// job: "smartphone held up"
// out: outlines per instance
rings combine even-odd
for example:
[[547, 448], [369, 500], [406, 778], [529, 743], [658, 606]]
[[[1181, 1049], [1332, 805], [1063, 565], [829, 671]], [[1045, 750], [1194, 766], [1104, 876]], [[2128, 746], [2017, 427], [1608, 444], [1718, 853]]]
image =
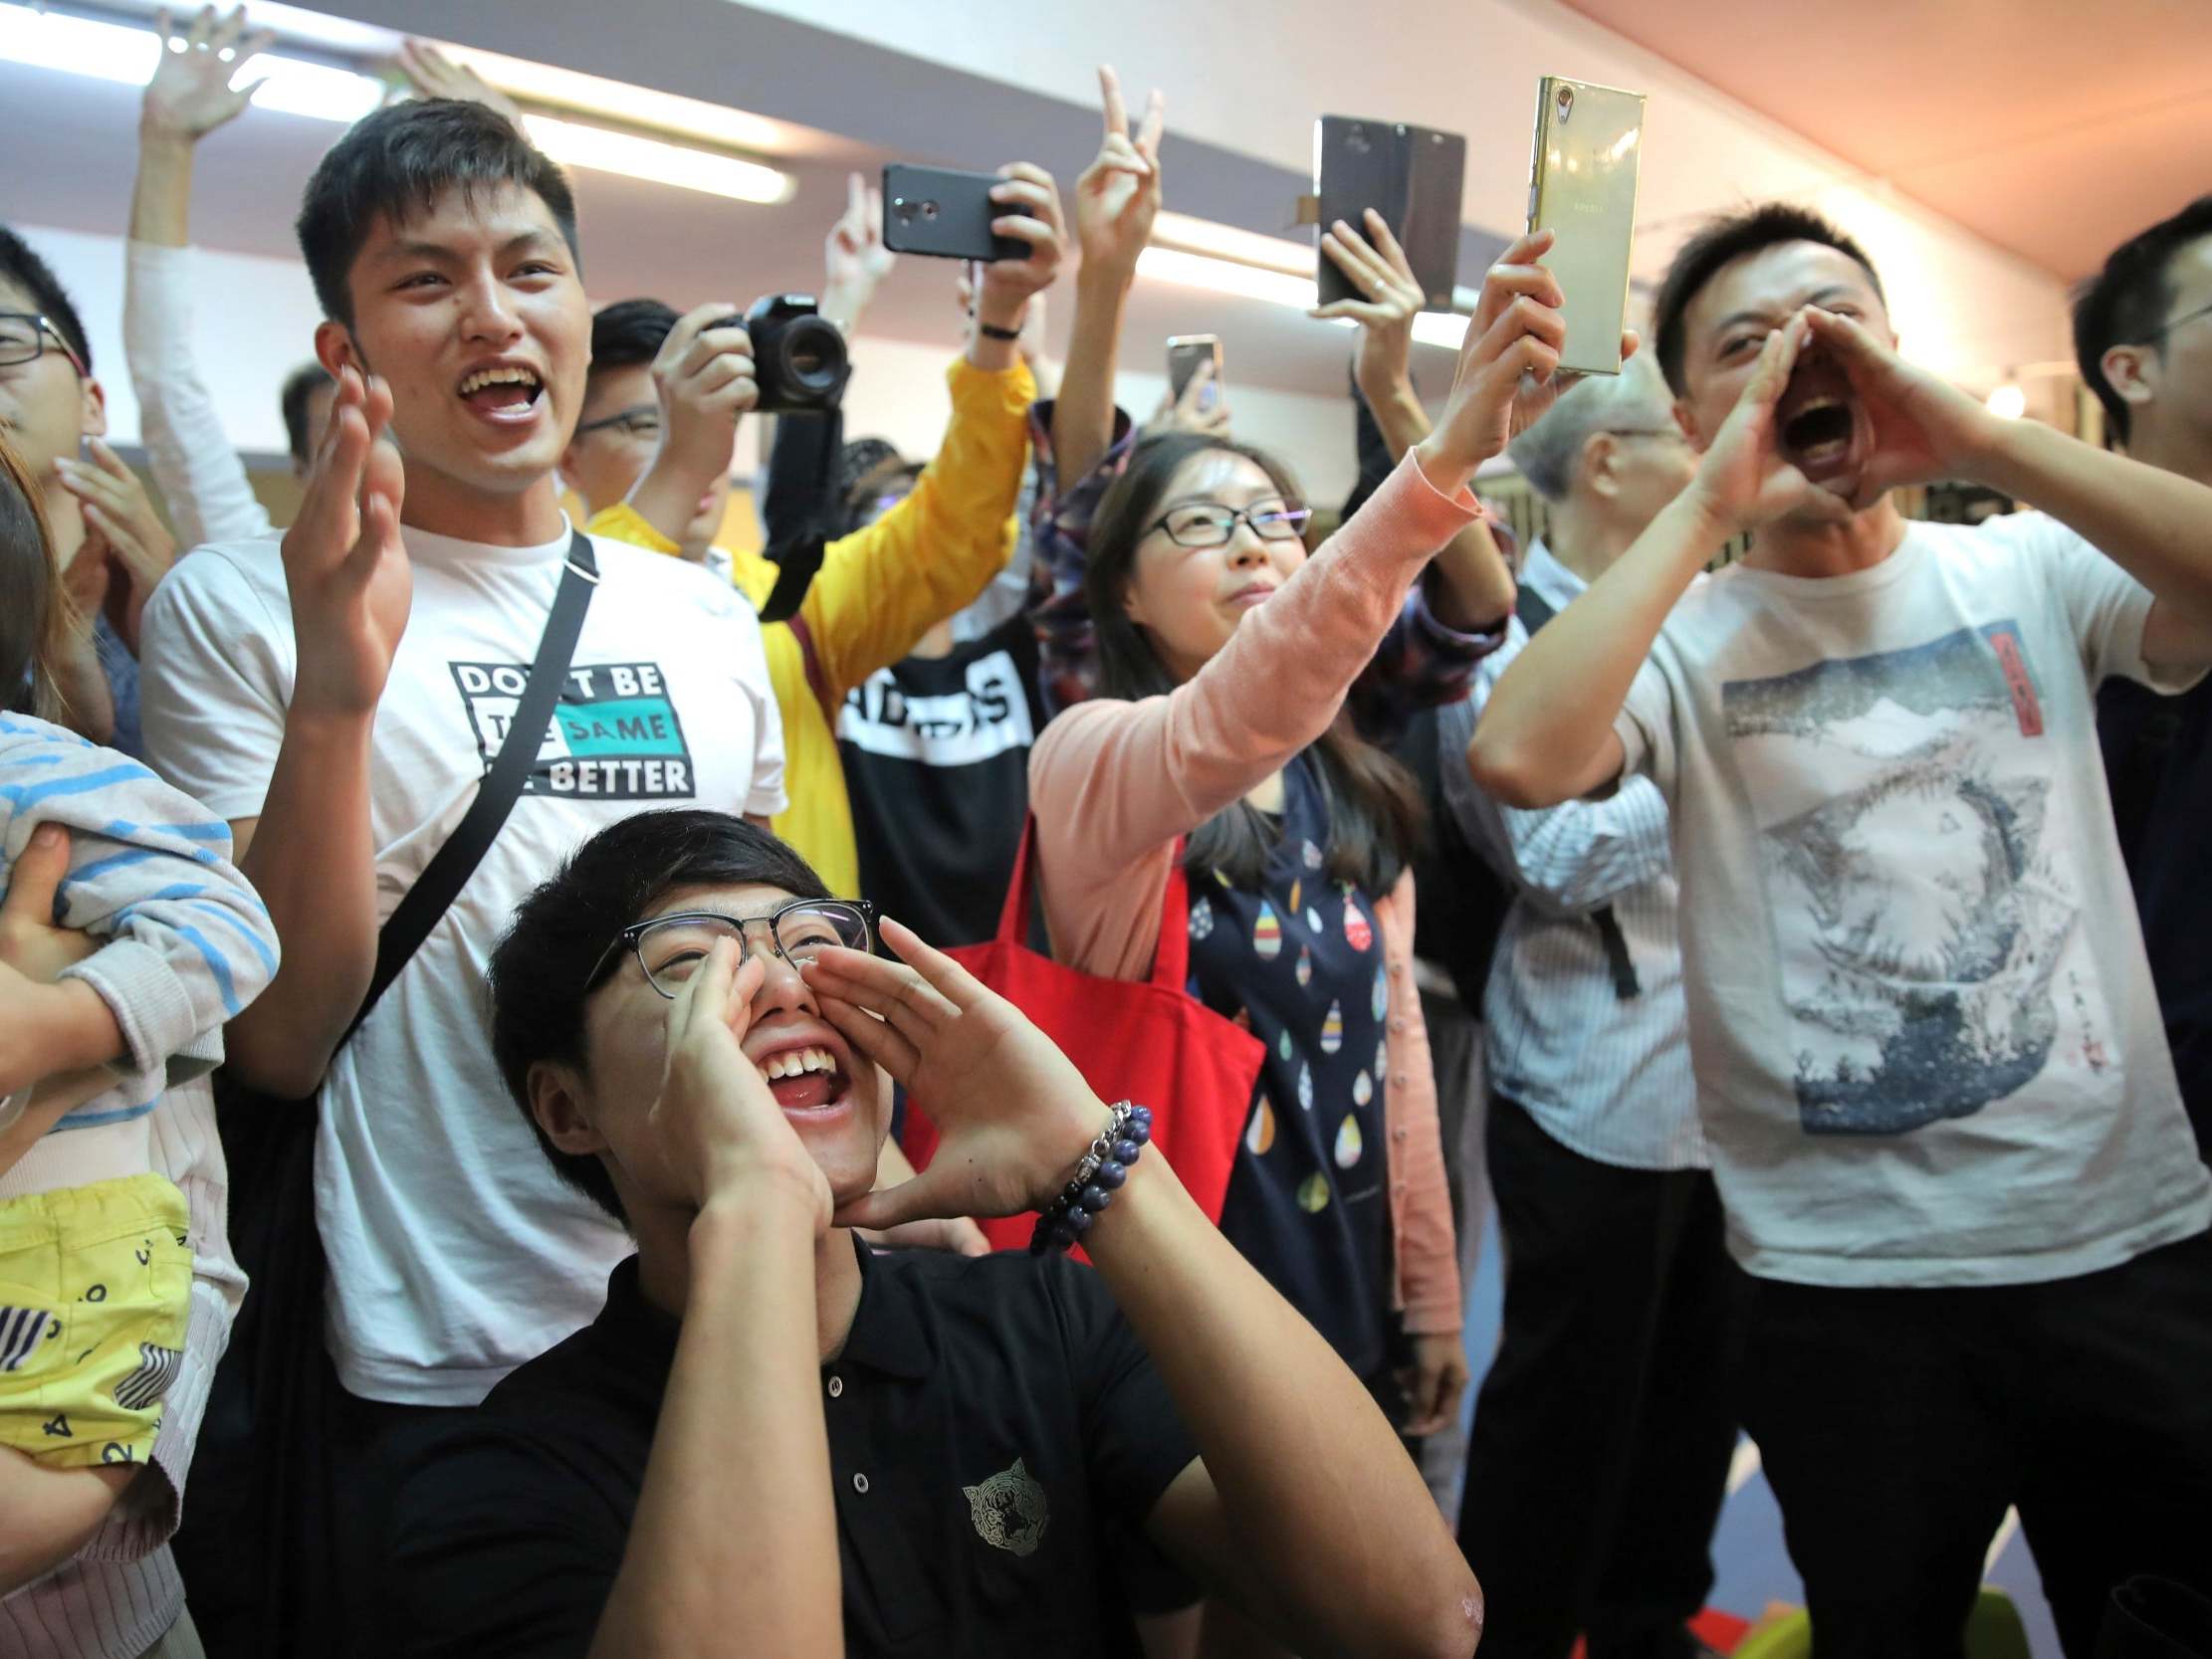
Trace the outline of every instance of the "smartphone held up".
[[1031, 252], [1021, 240], [993, 233], [992, 224], [1003, 211], [992, 198], [992, 191], [1003, 181], [999, 175], [894, 163], [885, 166], [882, 173], [883, 243], [888, 252], [989, 263], [1002, 259], [1021, 260]]
[[1532, 160], [1528, 229], [1554, 231], [1555, 243], [1545, 262], [1562, 289], [1566, 336], [1560, 367], [1572, 373], [1620, 373], [1646, 96], [1552, 76], [1540, 81]]

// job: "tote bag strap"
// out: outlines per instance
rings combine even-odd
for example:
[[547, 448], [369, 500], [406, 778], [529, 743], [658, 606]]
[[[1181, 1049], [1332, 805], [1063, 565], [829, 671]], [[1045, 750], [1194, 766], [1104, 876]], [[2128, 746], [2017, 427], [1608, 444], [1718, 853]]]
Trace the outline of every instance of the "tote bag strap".
[[[1185, 840], [1179, 836], [1172, 851], [1170, 870], [1163, 898], [1160, 929], [1151, 979], [1154, 984], [1180, 992], [1186, 988], [1189, 972], [1188, 882], [1183, 863]], [[1032, 893], [1031, 876], [1038, 827], [1033, 813], [1027, 817], [1010, 876], [996, 935], [997, 942], [1023, 947], [1027, 943]]]

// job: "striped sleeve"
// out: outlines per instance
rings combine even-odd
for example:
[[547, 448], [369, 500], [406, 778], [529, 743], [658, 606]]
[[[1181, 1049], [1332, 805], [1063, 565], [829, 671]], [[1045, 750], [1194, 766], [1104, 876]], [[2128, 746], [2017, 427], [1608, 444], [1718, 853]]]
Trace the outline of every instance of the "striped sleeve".
[[134, 761], [26, 717], [0, 715], [0, 830], [11, 866], [39, 824], [59, 823], [72, 833], [72, 864], [60, 893], [59, 923], [104, 940], [101, 950], [65, 972], [94, 986], [113, 1012], [126, 1040], [128, 1068], [153, 1089], [209, 1069], [219, 1051], [205, 1040], [261, 993], [278, 970], [278, 944], [272, 921], [250, 886], [229, 861], [229, 826]]

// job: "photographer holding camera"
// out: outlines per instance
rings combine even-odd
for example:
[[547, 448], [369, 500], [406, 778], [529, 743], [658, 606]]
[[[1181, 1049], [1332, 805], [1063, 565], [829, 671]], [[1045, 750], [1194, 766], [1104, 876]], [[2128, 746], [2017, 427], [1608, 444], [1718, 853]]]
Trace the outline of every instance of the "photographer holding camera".
[[[858, 891], [858, 869], [849, 802], [834, 733], [835, 713], [852, 687], [908, 654], [933, 625], [969, 605], [1005, 563], [1026, 449], [1025, 415], [1036, 391], [1016, 340], [1031, 299], [1052, 284], [1066, 240], [1056, 185], [1040, 167], [1012, 164], [994, 193], [1002, 215], [993, 228], [1029, 246], [1029, 257], [987, 265], [976, 298], [977, 326], [948, 374], [954, 410], [939, 452], [908, 497], [873, 523], [825, 546], [820, 567], [792, 619], [763, 626], [770, 673], [781, 713], [789, 804], [773, 826], [840, 892]], [[828, 279], [819, 312], [802, 296], [770, 296], [741, 322], [731, 302], [702, 305], [682, 316], [655, 300], [623, 301], [596, 313], [582, 416], [561, 467], [593, 511], [590, 531], [722, 567], [758, 610], [774, 590], [780, 570], [762, 553], [714, 547], [725, 510], [737, 423], [749, 409], [825, 410], [842, 388], [842, 339], [828, 318], [849, 325], [891, 260], [880, 244], [880, 211], [856, 176], [847, 208], [829, 235]]]

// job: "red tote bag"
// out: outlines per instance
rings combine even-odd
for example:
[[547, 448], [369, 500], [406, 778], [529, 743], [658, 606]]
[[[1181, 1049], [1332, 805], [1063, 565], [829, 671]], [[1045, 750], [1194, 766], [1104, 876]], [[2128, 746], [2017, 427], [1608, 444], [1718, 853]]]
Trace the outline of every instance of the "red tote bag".
[[[1070, 1058], [1093, 1090], [1107, 1103], [1128, 1099], [1154, 1109], [1153, 1142], [1200, 1205], [1217, 1222], [1265, 1051], [1258, 1038], [1188, 994], [1188, 890], [1179, 847], [1164, 897], [1159, 943], [1150, 980], [1117, 980], [1081, 972], [1026, 947], [1036, 825], [1032, 815], [1024, 831], [995, 939], [948, 951], [990, 988], [1011, 1001]], [[903, 1147], [917, 1168], [927, 1167], [940, 1140], [926, 1101], [909, 1098]], [[1026, 1248], [1036, 1218], [1034, 1214], [978, 1220], [995, 1249]]]

